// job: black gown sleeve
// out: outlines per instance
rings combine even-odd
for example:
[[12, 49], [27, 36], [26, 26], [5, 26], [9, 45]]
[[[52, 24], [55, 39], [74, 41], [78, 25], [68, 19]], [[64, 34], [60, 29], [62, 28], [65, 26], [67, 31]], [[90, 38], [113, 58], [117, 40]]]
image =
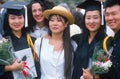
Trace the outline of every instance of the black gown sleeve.
[[4, 74], [5, 70], [4, 71], [5, 67], [4, 69], [5, 65], [0, 65], [0, 76]]

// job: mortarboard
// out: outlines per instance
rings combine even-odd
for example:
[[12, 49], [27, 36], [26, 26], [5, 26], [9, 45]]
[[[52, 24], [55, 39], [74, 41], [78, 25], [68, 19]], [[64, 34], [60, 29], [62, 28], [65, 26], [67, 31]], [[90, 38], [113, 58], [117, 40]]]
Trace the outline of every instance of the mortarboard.
[[85, 0], [85, 1], [81, 3], [81, 2], [77, 4], [79, 5], [75, 6], [79, 8], [85, 9], [86, 12], [89, 11], [97, 10], [101, 12], [102, 22], [101, 20], [101, 25], [104, 25], [104, 21], [103, 8], [103, 2], [98, 0]]
[[18, 16], [24, 13], [24, 9], [23, 9], [25, 4], [26, 5], [28, 4], [24, 2], [12, 1], [7, 1], [9, 2], [5, 2], [2, 6], [2, 7], [7, 9], [7, 13], [10, 14], [18, 15]]
[[93, 0], [85, 0], [85, 1], [81, 3], [80, 1], [76, 7], [84, 9], [87, 11], [98, 10], [102, 9], [101, 8], [101, 3], [99, 1]]
[[7, 10], [7, 14], [11, 14], [19, 16], [25, 14], [25, 27], [29, 26], [28, 25], [27, 14], [27, 9], [26, 5], [29, 3], [25, 2], [21, 2], [23, 1], [19, 2], [21, 1], [8, 1], [6, 2], [1, 6]]

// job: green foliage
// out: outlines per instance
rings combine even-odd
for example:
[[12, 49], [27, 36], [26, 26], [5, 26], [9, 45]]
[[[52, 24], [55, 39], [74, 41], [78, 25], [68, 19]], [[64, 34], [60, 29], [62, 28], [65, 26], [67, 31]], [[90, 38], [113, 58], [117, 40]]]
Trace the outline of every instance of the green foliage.
[[110, 67], [111, 67], [112, 63], [103, 49], [102, 46], [99, 45], [95, 47], [94, 52], [92, 58], [93, 62], [92, 60], [92, 66], [90, 70], [91, 74], [95, 75], [98, 74], [98, 75], [103, 74], [108, 72]]
[[101, 62], [105, 62], [105, 60], [106, 56], [105, 58], [106, 54], [105, 52], [100, 46], [96, 46], [94, 51], [93, 58], [92, 56], [93, 61], [97, 61], [96, 60]]
[[[7, 60], [10, 56], [9, 51], [6, 49], [9, 49], [9, 42], [8, 41], [6, 42], [2, 42], [4, 43], [0, 44], [0, 58], [5, 59], [7, 58]], [[3, 54], [3, 52], [4, 52], [4, 53]]]
[[[54, 5], [57, 5], [61, 3], [65, 3], [63, 2], [67, 3], [70, 8], [75, 8], [75, 7], [79, 1], [80, 2], [85, 1], [83, 0], [49, 0], [52, 1], [56, 4]], [[25, 1], [30, 2], [32, 0], [4, 0], [7, 1]]]
[[12, 46], [10, 41], [2, 41], [4, 42], [0, 43], [0, 64], [4, 65], [7, 64], [11, 64], [13, 59], [12, 58], [12, 53], [11, 52]]

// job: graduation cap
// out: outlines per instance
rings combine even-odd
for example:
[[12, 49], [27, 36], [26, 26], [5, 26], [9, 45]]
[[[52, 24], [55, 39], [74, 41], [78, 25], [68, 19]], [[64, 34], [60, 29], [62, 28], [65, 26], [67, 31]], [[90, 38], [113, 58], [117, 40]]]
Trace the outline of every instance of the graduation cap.
[[101, 20], [101, 25], [104, 25], [104, 21], [103, 8], [103, 2], [98, 0], [85, 0], [85, 1], [81, 3], [80, 1], [76, 7], [79, 8], [85, 9], [86, 12], [89, 11], [97, 10], [101, 12], [102, 22]]
[[27, 7], [25, 6], [29, 3], [17, 1], [8, 1], [6, 2], [1, 6], [7, 10], [7, 14], [11, 14], [19, 16], [25, 14], [25, 27], [29, 26], [28, 25], [27, 14]]
[[87, 11], [88, 11], [91, 10], [89, 11], [93, 10], [97, 10], [95, 9], [100, 10], [101, 8], [101, 3], [99, 1], [93, 0], [85, 0], [85, 1], [81, 3], [82, 2], [78, 3], [77, 7], [80, 8], [82, 8], [86, 10]]

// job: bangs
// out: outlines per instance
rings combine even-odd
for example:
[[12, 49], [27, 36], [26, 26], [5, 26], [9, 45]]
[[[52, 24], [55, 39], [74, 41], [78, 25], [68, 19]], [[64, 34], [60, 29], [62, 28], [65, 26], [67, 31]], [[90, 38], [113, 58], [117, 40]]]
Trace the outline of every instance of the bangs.
[[53, 16], [57, 17], [57, 20], [62, 22], [64, 24], [68, 22], [68, 20], [64, 17], [60, 15], [56, 14], [51, 14], [53, 15], [50, 15], [48, 19], [49, 19], [50, 21]]

